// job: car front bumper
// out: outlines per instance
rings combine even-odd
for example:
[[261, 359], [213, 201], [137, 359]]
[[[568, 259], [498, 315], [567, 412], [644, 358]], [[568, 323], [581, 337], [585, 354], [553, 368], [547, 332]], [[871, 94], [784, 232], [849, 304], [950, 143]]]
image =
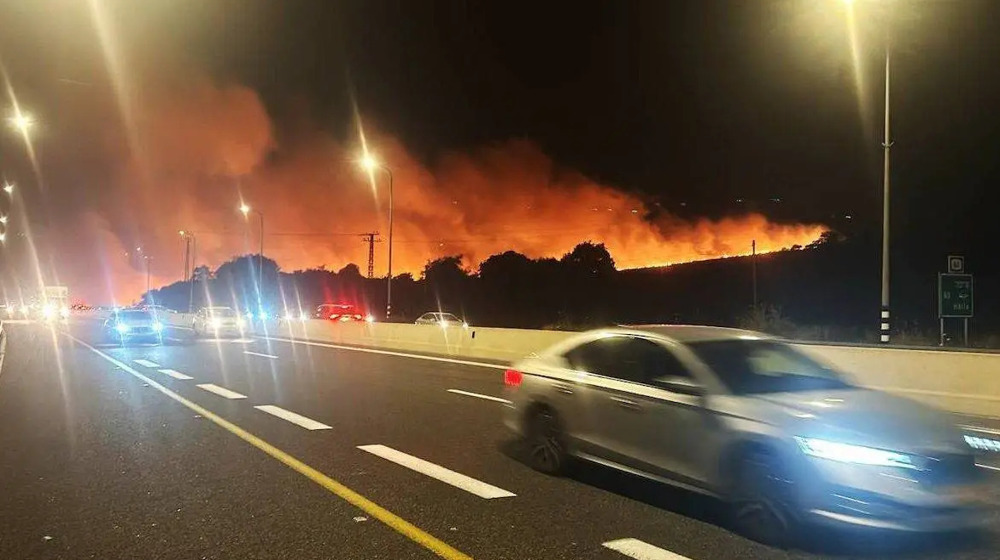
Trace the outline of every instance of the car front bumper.
[[809, 462], [816, 477], [802, 485], [800, 493], [800, 510], [808, 521], [821, 525], [851, 526], [864, 528], [914, 532], [940, 532], [972, 529], [982, 525], [990, 511], [997, 508], [982, 498], [987, 495], [982, 473], [972, 464], [945, 480], [928, 480], [928, 474], [905, 469], [866, 466], [816, 459]]

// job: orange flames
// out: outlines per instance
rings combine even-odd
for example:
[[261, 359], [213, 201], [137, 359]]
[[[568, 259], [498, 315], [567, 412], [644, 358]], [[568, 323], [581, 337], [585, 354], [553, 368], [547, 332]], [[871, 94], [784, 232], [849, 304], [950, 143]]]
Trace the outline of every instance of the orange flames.
[[[257, 252], [259, 229], [255, 214], [247, 220], [236, 210], [241, 199], [264, 214], [264, 252], [286, 270], [325, 266], [334, 270], [352, 261], [365, 270], [368, 249], [359, 234], [377, 230], [383, 242], [376, 247], [375, 274], [385, 275], [388, 225], [388, 183], [378, 174], [374, 187], [356, 164], [358, 149], [314, 130], [277, 141], [272, 123], [255, 93], [239, 86], [219, 88], [205, 80], [189, 80], [183, 83], [148, 89], [135, 107], [139, 153], [120, 134], [108, 139], [107, 164], [118, 170], [108, 186], [97, 195], [84, 219], [64, 224], [62, 250], [92, 256], [64, 260], [60, 274], [78, 295], [102, 302], [112, 293], [120, 300], [133, 298], [145, 289], [145, 269], [121, 256], [139, 243], [150, 256], [154, 286], [181, 279], [184, 243], [177, 230], [195, 231], [199, 263], [214, 267], [238, 253]], [[392, 170], [394, 178], [394, 273], [419, 273], [429, 259], [460, 253], [470, 269], [492, 254], [512, 249], [533, 257], [559, 257], [581, 241], [605, 242], [619, 268], [643, 267], [746, 254], [755, 239], [759, 253], [815, 242], [827, 228], [813, 224], [775, 224], [758, 214], [689, 222], [661, 214], [653, 220], [644, 200], [560, 167], [529, 141], [508, 141], [462, 153], [447, 153], [429, 166], [415, 159], [399, 141], [387, 135], [369, 134], [368, 145]], [[97, 249], [103, 266], [95, 274], [93, 251]]]

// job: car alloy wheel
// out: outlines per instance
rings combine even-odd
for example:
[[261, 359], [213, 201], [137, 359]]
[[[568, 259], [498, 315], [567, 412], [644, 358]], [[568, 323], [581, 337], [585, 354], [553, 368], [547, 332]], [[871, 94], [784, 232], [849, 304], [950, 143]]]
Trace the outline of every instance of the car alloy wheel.
[[743, 458], [739, 467], [732, 503], [734, 520], [737, 530], [745, 536], [763, 544], [782, 547], [790, 545], [793, 533], [793, 517], [788, 503], [792, 483], [775, 457], [765, 453], [754, 452]]
[[535, 469], [546, 474], [559, 474], [564, 472], [568, 458], [560, 422], [555, 412], [548, 408], [541, 408], [533, 413], [529, 420], [528, 441], [527, 439], [530, 465]]

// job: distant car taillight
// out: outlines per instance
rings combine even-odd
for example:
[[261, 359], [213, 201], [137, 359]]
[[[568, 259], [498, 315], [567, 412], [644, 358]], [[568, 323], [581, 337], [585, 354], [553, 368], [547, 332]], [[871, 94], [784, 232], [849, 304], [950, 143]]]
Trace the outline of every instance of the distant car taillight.
[[506, 369], [504, 375], [504, 384], [509, 387], [518, 387], [522, 384], [523, 378], [522, 372], [512, 369]]

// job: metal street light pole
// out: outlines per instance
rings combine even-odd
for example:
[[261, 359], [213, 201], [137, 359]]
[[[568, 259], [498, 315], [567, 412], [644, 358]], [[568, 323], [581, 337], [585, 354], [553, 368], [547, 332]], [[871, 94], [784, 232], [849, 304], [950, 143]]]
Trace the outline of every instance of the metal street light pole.
[[360, 161], [361, 166], [371, 174], [377, 169], [385, 172], [389, 180], [389, 208], [388, 215], [389, 219], [388, 230], [388, 256], [387, 287], [386, 320], [390, 320], [391, 316], [392, 275], [393, 223], [393, 175], [390, 168], [382, 164], [372, 155], [366, 152], [362, 157]]
[[261, 211], [253, 209], [244, 203], [238, 209], [246, 216], [251, 212], [257, 213], [259, 220], [259, 247], [258, 270], [257, 292], [258, 294], [258, 307], [262, 306], [263, 280], [264, 239], [264, 217]]
[[885, 47], [884, 138], [883, 147], [884, 153], [883, 196], [882, 236], [881, 298], [880, 321], [880, 342], [887, 345], [890, 341], [890, 315], [889, 284], [890, 262], [889, 254], [890, 242], [890, 151], [892, 143], [890, 128], [890, 85], [891, 67], [890, 44], [887, 32]]

